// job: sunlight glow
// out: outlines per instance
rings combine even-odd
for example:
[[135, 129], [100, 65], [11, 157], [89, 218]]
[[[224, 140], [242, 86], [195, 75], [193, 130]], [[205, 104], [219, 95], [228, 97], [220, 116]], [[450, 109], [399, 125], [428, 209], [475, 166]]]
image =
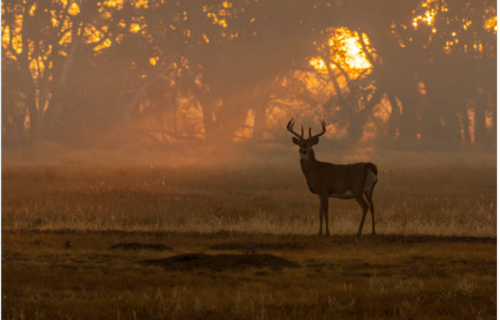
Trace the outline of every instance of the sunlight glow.
[[152, 57], [149, 59], [150, 65], [154, 66], [156, 65], [158, 60], [159, 60], [159, 58], [157, 55], [156, 57]]
[[255, 113], [253, 109], [249, 109], [247, 113], [247, 114], [244, 126], [236, 131], [234, 136], [233, 141], [237, 141], [246, 139], [250, 139], [252, 136], [254, 128], [255, 117]]
[[[366, 70], [371, 68], [372, 66], [363, 48], [363, 45], [360, 41], [360, 37], [356, 31], [352, 31], [344, 27], [333, 29], [330, 38], [327, 43], [328, 47], [320, 46], [319, 51], [328, 51], [323, 53], [329, 55], [330, 61], [326, 62], [320, 57], [314, 57], [309, 60], [309, 65], [313, 67], [320, 74], [328, 74], [328, 66], [332, 71], [338, 67], [341, 72], [345, 72], [351, 77], [355, 77]], [[362, 37], [365, 47], [369, 54], [375, 57], [375, 53], [371, 47], [370, 42], [366, 34], [363, 34]]]
[[106, 39], [100, 44], [94, 47], [93, 51], [99, 51], [106, 48], [110, 47], [112, 45], [112, 41], [108, 38], [109, 39]]
[[33, 4], [29, 11], [29, 15], [33, 17], [34, 16], [35, 16], [36, 7], [36, 3], [33, 3]]
[[71, 31], [67, 31], [62, 35], [60, 41], [59, 39], [59, 44], [63, 45], [66, 44], [70, 44], [72, 40], [72, 35]]
[[141, 26], [140, 25], [136, 23], [132, 23], [130, 26], [130, 30], [132, 33], [136, 33], [140, 31], [141, 30]]
[[38, 59], [32, 59], [30, 62], [29, 68], [33, 78], [36, 79], [42, 76], [43, 76], [44, 71], [45, 69], [45, 65], [43, 60], [42, 57], [38, 57]]
[[104, 5], [108, 7], [115, 8], [117, 8], [119, 10], [123, 8], [123, 0], [107, 0], [109, 1], [104, 1]]
[[[434, 2], [436, 1], [430, 0], [425, 0], [421, 5], [422, 8], [427, 8], [424, 14], [423, 15], [419, 15], [413, 18], [412, 24], [416, 30], [418, 27], [419, 22], [425, 23], [425, 24], [429, 26], [433, 26], [434, 25], [435, 17], [438, 11], [437, 6]], [[434, 3], [434, 8], [431, 8], [431, 4], [432, 4]]]
[[135, 8], [140, 9], [138, 8], [143, 8], [147, 9], [148, 7], [149, 1], [147, 0], [136, 0], [135, 3]]
[[225, 19], [222, 19], [218, 21], [218, 24], [223, 27], [226, 28], [228, 25]]
[[472, 21], [468, 20], [466, 20], [464, 19], [463, 29], [466, 30], [469, 28], [472, 23]]
[[314, 57], [316, 58], [311, 58], [309, 61], [309, 65], [313, 67], [314, 69], [320, 73], [327, 73], [326, 65], [322, 58], [318, 57]]
[[345, 48], [347, 55], [347, 61], [351, 68], [356, 69], [366, 69], [371, 67], [370, 63], [367, 59], [363, 51], [360, 43], [358, 38], [348, 34], [347, 37], [340, 41], [344, 41], [343, 47]]
[[484, 27], [486, 30], [491, 32], [492, 30], [495, 34], [497, 30], [497, 18], [498, 17], [494, 16], [486, 20]]
[[[80, 38], [96, 52], [110, 47], [125, 35], [131, 35], [126, 31], [144, 36], [149, 36], [144, 13], [140, 10], [149, 6], [149, 0], [132, 0], [126, 4], [139, 13], [140, 18], [134, 16], [129, 20], [113, 21], [116, 11], [124, 9], [126, 3], [122, 0], [103, 0], [97, 3], [99, 10], [99, 19], [74, 27], [73, 22], [82, 20], [74, 17], [81, 13], [81, 6], [73, 0], [59, 0], [67, 10], [46, 9], [40, 2], [34, 2], [27, 10], [25, 18], [36, 20], [43, 14], [49, 24], [48, 28], [59, 28], [54, 43], [54, 54], [65, 57], [70, 53], [72, 38]], [[367, 35], [358, 33], [345, 27], [327, 29], [327, 41], [317, 48], [322, 51], [316, 56], [306, 60], [311, 68], [302, 72], [301, 79], [308, 91], [318, 95], [337, 90], [330, 84], [325, 85], [328, 81], [326, 75], [332, 72], [332, 78], [336, 77], [341, 91], [347, 88], [347, 83], [358, 75], [366, 75], [373, 67], [371, 62], [379, 61]], [[23, 49], [23, 14], [13, 14], [9, 25], [3, 24], [1, 38], [5, 56], [10, 59], [26, 59], [34, 81], [43, 77], [52, 81], [51, 74], [52, 64], [50, 56], [53, 49], [45, 42], [38, 43], [28, 36]], [[454, 28], [443, 26], [439, 35], [445, 43], [444, 52], [450, 52], [463, 47], [465, 53], [472, 51], [481, 52], [489, 50], [487, 42], [481, 43], [479, 38], [470, 42], [465, 37], [475, 30], [468, 30], [473, 22], [464, 18], [455, 22]], [[432, 32], [431, 37], [438, 31], [435, 26], [437, 13], [449, 11], [445, 4], [435, 0], [422, 0], [420, 10], [414, 17], [407, 18], [406, 25], [393, 25], [395, 29], [400, 27], [411, 30], [416, 43], [421, 39], [413, 31], [423, 26]], [[228, 21], [235, 21], [236, 14], [231, 16], [232, 2], [223, 0], [215, 6], [215, 12], [209, 12], [211, 6], [203, 6], [203, 16], [208, 17], [208, 23], [221, 30], [226, 40], [237, 38], [239, 33], [228, 31]], [[366, 127], [365, 138], [378, 134], [378, 123], [388, 121], [393, 108], [386, 97], [381, 103], [375, 106], [373, 115], [379, 122], [372, 122]], [[175, 23], [165, 25], [187, 37], [193, 37], [200, 43], [211, 43], [210, 39], [205, 32], [201, 34]], [[497, 18], [492, 11], [486, 11], [481, 22], [475, 22], [474, 26], [496, 34], [497, 30]], [[255, 115], [254, 109], [249, 109], [244, 126], [239, 129], [236, 135], [239, 139], [252, 138]], [[203, 116], [199, 106], [185, 100], [185, 116], [197, 121]], [[328, 127], [328, 136], [338, 136], [340, 132], [347, 134], [346, 128], [337, 128], [333, 124]], [[142, 57], [144, 63], [154, 67], [159, 65], [159, 56]], [[486, 128], [493, 128], [493, 113], [486, 115]], [[187, 21], [187, 12], [183, 11], [175, 21]], [[182, 58], [180, 63], [187, 71], [190, 67], [186, 58]], [[426, 95], [426, 90], [424, 84], [419, 82], [420, 95]], [[209, 33], [213, 44], [218, 42], [217, 34]], [[474, 122], [474, 115], [468, 111], [469, 124]], [[474, 127], [468, 129], [474, 143]], [[247, 17], [245, 21], [255, 22], [256, 18]], [[118, 28], [118, 36], [113, 27], [117, 25], [124, 29]], [[161, 65], [167, 65], [168, 60], [162, 59]], [[403, 40], [399, 39], [400, 47], [405, 47]], [[180, 69], [175, 62], [170, 65]], [[289, 114], [284, 114], [283, 119], [287, 118]], [[413, 41], [411, 37], [404, 41]], [[257, 34], [254, 29], [251, 34]], [[22, 53], [27, 55], [16, 56]]]
[[80, 9], [77, 3], [75, 2], [73, 2], [68, 10], [68, 12], [69, 14], [74, 16], [79, 14], [80, 13]]
[[486, 112], [485, 121], [485, 126], [488, 131], [491, 131], [493, 128], [493, 112], [491, 110], [487, 110]]
[[101, 32], [96, 28], [92, 25], [86, 25], [84, 29], [84, 35], [87, 39], [88, 43], [92, 43], [99, 42], [103, 36], [102, 32]]
[[9, 26], [7, 25], [2, 27], [2, 39], [1, 37], [2, 43], [2, 47], [5, 49], [9, 46], [10, 42]]

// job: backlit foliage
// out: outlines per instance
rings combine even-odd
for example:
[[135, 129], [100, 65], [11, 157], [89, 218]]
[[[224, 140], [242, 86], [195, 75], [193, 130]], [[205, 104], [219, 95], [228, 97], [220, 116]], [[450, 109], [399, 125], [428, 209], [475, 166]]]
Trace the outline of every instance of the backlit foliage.
[[[479, 34], [485, 31], [495, 33], [497, 28], [496, 7], [488, 7], [481, 13], [473, 9], [470, 3], [466, 3], [465, 8], [466, 12], [459, 12], [450, 5], [454, 4], [445, 1], [433, 0], [424, 0], [417, 9], [413, 11], [414, 16], [411, 24], [416, 31], [429, 30], [428, 41], [424, 46], [429, 46], [433, 41], [443, 43], [442, 50], [448, 54], [455, 50], [466, 53], [470, 52], [483, 53], [484, 45]], [[414, 34], [401, 39], [401, 45], [404, 47], [414, 40], [416, 35]], [[409, 27], [406, 23], [398, 27], [394, 26], [394, 30], [402, 36]], [[478, 26], [473, 26], [473, 19], [475, 23]]]
[[[24, 97], [12, 105], [25, 106], [28, 131], [38, 122], [51, 126], [63, 120], [48, 120], [49, 116], [62, 117], [66, 112], [50, 110], [59, 108], [57, 99], [71, 97], [60, 84], [67, 83], [76, 61], [84, 61], [90, 66], [107, 60], [117, 63], [122, 60], [109, 57], [123, 55], [121, 80], [129, 82], [111, 81], [116, 88], [109, 100], [132, 103], [120, 117], [129, 118], [133, 115], [152, 119], [162, 104], [174, 120], [154, 121], [162, 133], [153, 133], [159, 140], [166, 132], [185, 135], [189, 133], [182, 128], [190, 128], [189, 136], [203, 137], [218, 130], [229, 130], [228, 135], [249, 138], [255, 134], [254, 126], [261, 121], [251, 102], [235, 107], [230, 105], [230, 93], [226, 92], [229, 82], [231, 90], [245, 97], [267, 96], [267, 108], [273, 109], [273, 101], [288, 101], [281, 117], [266, 118], [264, 127], [277, 126], [298, 106], [316, 120], [327, 115], [338, 132], [349, 132], [356, 126], [371, 128], [372, 136], [390, 135], [387, 128], [392, 109], [403, 115], [405, 104], [380, 89], [387, 76], [380, 77], [376, 72], [394, 63], [392, 58], [387, 58], [386, 43], [372, 43], [380, 30], [357, 24], [324, 25], [320, 28], [304, 28], [302, 10], [330, 8], [332, 3], [304, 4], [295, 12], [290, 6], [290, 21], [282, 18], [283, 9], [275, 3], [260, 1], [177, 2], [144, 0], [87, 2], [78, 0], [4, 1], [2, 8], [2, 63], [18, 66], [22, 85], [31, 92], [18, 91], [12, 97]], [[457, 3], [441, 0], [423, 0], [405, 19], [391, 21], [390, 31], [403, 51], [395, 56], [420, 55], [424, 64], [430, 64], [442, 55], [465, 54], [477, 59], [493, 58], [496, 47], [489, 37], [497, 31], [496, 7], [464, 2]], [[457, 112], [462, 128], [468, 128], [471, 121], [464, 110]], [[238, 124], [233, 126], [224, 113], [230, 114], [236, 107]], [[292, 77], [284, 87], [275, 84], [285, 77]], [[303, 87], [301, 94], [292, 93], [295, 84]], [[260, 54], [266, 59], [249, 55], [252, 50]], [[302, 56], [293, 52], [309, 47]], [[289, 64], [286, 68], [281, 65], [280, 57]], [[432, 91], [426, 90], [422, 95], [426, 99]], [[85, 90], [81, 84], [71, 91]], [[462, 133], [465, 138], [473, 135], [473, 125], [470, 134]], [[360, 124], [351, 124], [358, 115]], [[486, 118], [492, 111], [488, 109], [483, 113]], [[263, 111], [269, 116], [277, 112]], [[396, 100], [401, 106], [393, 108]], [[301, 42], [300, 49], [293, 41]]]
[[484, 26], [487, 31], [496, 33], [497, 31], [497, 17], [496, 15], [487, 19]]
[[364, 51], [358, 32], [349, 30], [348, 28], [342, 27], [329, 30], [330, 38], [327, 44], [322, 43], [317, 45], [319, 53], [323, 54], [319, 57], [310, 58], [309, 64], [315, 68], [319, 73], [328, 73], [326, 61], [328, 61], [330, 70], [337, 68], [342, 72], [348, 73], [353, 77], [371, 68], [371, 64], [366, 54], [373, 54], [373, 48], [370, 47], [370, 43], [367, 35], [363, 33], [362, 37], [364, 44], [368, 52]]

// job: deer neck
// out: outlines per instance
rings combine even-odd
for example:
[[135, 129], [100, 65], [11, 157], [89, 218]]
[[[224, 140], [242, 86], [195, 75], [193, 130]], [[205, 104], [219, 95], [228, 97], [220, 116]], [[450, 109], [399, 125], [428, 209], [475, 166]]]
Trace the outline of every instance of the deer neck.
[[301, 168], [303, 172], [307, 179], [308, 174], [312, 168], [313, 168], [317, 161], [315, 157], [315, 154], [313, 149], [312, 148], [308, 158], [307, 159], [303, 159], [301, 158], [300, 162]]

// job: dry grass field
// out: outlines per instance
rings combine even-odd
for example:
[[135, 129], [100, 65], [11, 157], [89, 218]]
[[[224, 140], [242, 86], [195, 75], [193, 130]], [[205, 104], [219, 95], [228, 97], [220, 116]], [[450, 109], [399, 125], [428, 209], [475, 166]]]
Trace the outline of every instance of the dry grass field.
[[[179, 164], [169, 166], [145, 165], [110, 166], [74, 165], [2, 165], [2, 319], [376, 319], [494, 319], [496, 315], [496, 167], [493, 156], [481, 161], [430, 161], [429, 157], [408, 161], [375, 159], [379, 167], [379, 182], [375, 191], [377, 237], [369, 235], [371, 220], [368, 214], [363, 237], [355, 237], [362, 210], [353, 200], [330, 200], [330, 237], [318, 236], [318, 199], [308, 191], [297, 161], [292, 163], [207, 165]], [[152, 248], [124, 245], [114, 249], [110, 247], [121, 243], [164, 244]], [[189, 255], [163, 260], [171, 256], [200, 253], [211, 256]], [[274, 257], [286, 259], [284, 265]]]
[[[232, 233], [178, 233], [62, 232], [10, 233], [3, 234], [2, 271], [3, 286], [2, 319], [336, 319], [494, 319], [496, 312], [496, 247], [494, 239], [417, 236], [384, 236], [356, 238], [352, 236], [335, 236], [331, 237]], [[160, 266], [142, 265], [141, 261], [194, 252], [236, 254], [258, 253], [275, 255], [299, 263], [299, 268], [279, 268], [271, 264], [265, 268], [234, 269], [213, 267], [188, 270], [167, 270]], [[166, 251], [138, 250], [109, 250], [110, 246], [124, 242], [163, 243], [172, 248]]]

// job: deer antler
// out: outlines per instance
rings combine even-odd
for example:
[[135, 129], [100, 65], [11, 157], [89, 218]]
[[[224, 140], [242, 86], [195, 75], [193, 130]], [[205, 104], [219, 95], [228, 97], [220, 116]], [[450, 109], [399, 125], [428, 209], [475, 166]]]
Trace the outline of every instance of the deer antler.
[[300, 135], [294, 131], [293, 132], [293, 127], [295, 123], [294, 120], [294, 118], [293, 118], [288, 122], [287, 129], [289, 131], [297, 137], [302, 140], [303, 140], [303, 136], [304, 132], [303, 127], [301, 127], [301, 135]]
[[322, 128], [322, 132], [313, 136], [311, 134], [311, 128], [309, 128], [309, 139], [310, 139], [321, 136], [322, 135], [326, 132], [326, 125], [324, 120], [321, 121]]

